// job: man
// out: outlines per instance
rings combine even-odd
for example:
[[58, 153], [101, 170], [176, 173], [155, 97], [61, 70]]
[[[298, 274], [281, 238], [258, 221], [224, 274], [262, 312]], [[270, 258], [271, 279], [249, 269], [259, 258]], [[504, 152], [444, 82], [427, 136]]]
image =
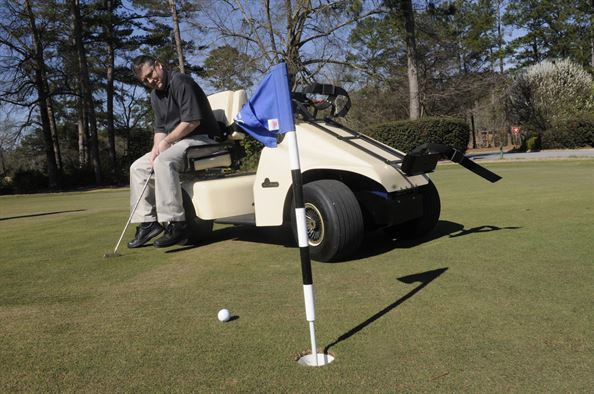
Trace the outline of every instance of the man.
[[[132, 69], [136, 78], [151, 90], [151, 104], [154, 114], [154, 134], [152, 150], [133, 163], [130, 168], [131, 207], [138, 200], [143, 187], [153, 168], [154, 175], [132, 218], [131, 223], [139, 223], [134, 239], [127, 244], [129, 248], [140, 247], [165, 230], [165, 234], [154, 242], [154, 247], [165, 247], [184, 242], [187, 238], [187, 227], [183, 204], [179, 174], [184, 168], [184, 151], [191, 146], [216, 143], [211, 137], [219, 135], [219, 129], [206, 96], [202, 90], [190, 76], [178, 72], [166, 70], [163, 64], [156, 59], [148, 56], [139, 56], [133, 60]], [[164, 229], [160, 223], [168, 223]]]

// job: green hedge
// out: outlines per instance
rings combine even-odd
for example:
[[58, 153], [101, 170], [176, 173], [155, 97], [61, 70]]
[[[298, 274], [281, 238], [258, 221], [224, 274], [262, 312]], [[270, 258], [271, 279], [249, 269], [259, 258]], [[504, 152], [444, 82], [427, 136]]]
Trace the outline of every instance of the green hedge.
[[381, 124], [371, 127], [364, 132], [369, 136], [397, 149], [407, 153], [417, 146], [426, 143], [438, 143], [451, 146], [465, 153], [469, 142], [470, 130], [468, 124], [462, 119], [450, 117], [428, 117], [413, 121], [399, 121]]
[[594, 115], [588, 114], [583, 114], [572, 118], [559, 121], [549, 130], [543, 134], [543, 144], [547, 148], [567, 148], [571, 149], [589, 146], [594, 146]]
[[45, 174], [38, 170], [28, 169], [20, 169], [15, 172], [14, 178], [13, 176], [12, 180], [12, 184], [15, 193], [20, 194], [35, 193], [48, 188], [48, 178]]

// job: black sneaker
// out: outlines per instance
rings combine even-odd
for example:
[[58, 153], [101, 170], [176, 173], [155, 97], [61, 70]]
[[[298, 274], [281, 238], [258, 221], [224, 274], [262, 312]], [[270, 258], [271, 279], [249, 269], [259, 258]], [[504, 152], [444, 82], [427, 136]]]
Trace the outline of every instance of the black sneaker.
[[154, 242], [154, 246], [159, 248], [171, 246], [177, 244], [185, 244], [188, 239], [187, 230], [187, 226], [185, 221], [181, 221], [177, 222], [170, 222], [165, 229], [165, 234]]
[[135, 237], [132, 241], [128, 242], [128, 248], [137, 248], [143, 245], [150, 240], [158, 235], [163, 231], [163, 227], [157, 222], [145, 222], [137, 226]]

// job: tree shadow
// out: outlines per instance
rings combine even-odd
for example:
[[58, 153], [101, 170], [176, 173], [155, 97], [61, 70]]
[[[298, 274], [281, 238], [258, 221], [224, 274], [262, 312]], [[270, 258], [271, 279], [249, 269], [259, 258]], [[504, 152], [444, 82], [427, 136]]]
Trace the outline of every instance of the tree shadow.
[[408, 284], [419, 282], [421, 283], [412, 290], [394, 302], [390, 304], [364, 321], [354, 327], [337, 338], [332, 342], [324, 347], [324, 354], [328, 353], [329, 349], [337, 344], [346, 340], [353, 336], [393, 310], [416, 294], [448, 269], [447, 267], [434, 270], [418, 273], [397, 278], [398, 281]]
[[484, 226], [479, 226], [468, 229], [462, 229], [457, 233], [448, 235], [451, 238], [458, 237], [470, 234], [488, 232], [503, 230], [511, 230], [520, 229], [521, 227], [512, 226], [510, 227], [501, 227], [490, 225], [482, 225]]
[[78, 212], [86, 211], [86, 209], [80, 209], [76, 210], [70, 210], [58, 211], [41, 213], [24, 215], [10, 217], [6, 217], [0, 218], [0, 221], [10, 220], [15, 219], [26, 218], [42, 216], [53, 215], [65, 213]]

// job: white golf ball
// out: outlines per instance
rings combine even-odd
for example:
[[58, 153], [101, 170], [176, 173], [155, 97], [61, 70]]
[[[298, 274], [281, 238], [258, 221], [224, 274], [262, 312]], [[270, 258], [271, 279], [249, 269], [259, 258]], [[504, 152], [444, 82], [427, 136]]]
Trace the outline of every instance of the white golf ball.
[[231, 315], [229, 310], [227, 309], [221, 309], [218, 313], [218, 320], [222, 322], [226, 322], [230, 319]]

